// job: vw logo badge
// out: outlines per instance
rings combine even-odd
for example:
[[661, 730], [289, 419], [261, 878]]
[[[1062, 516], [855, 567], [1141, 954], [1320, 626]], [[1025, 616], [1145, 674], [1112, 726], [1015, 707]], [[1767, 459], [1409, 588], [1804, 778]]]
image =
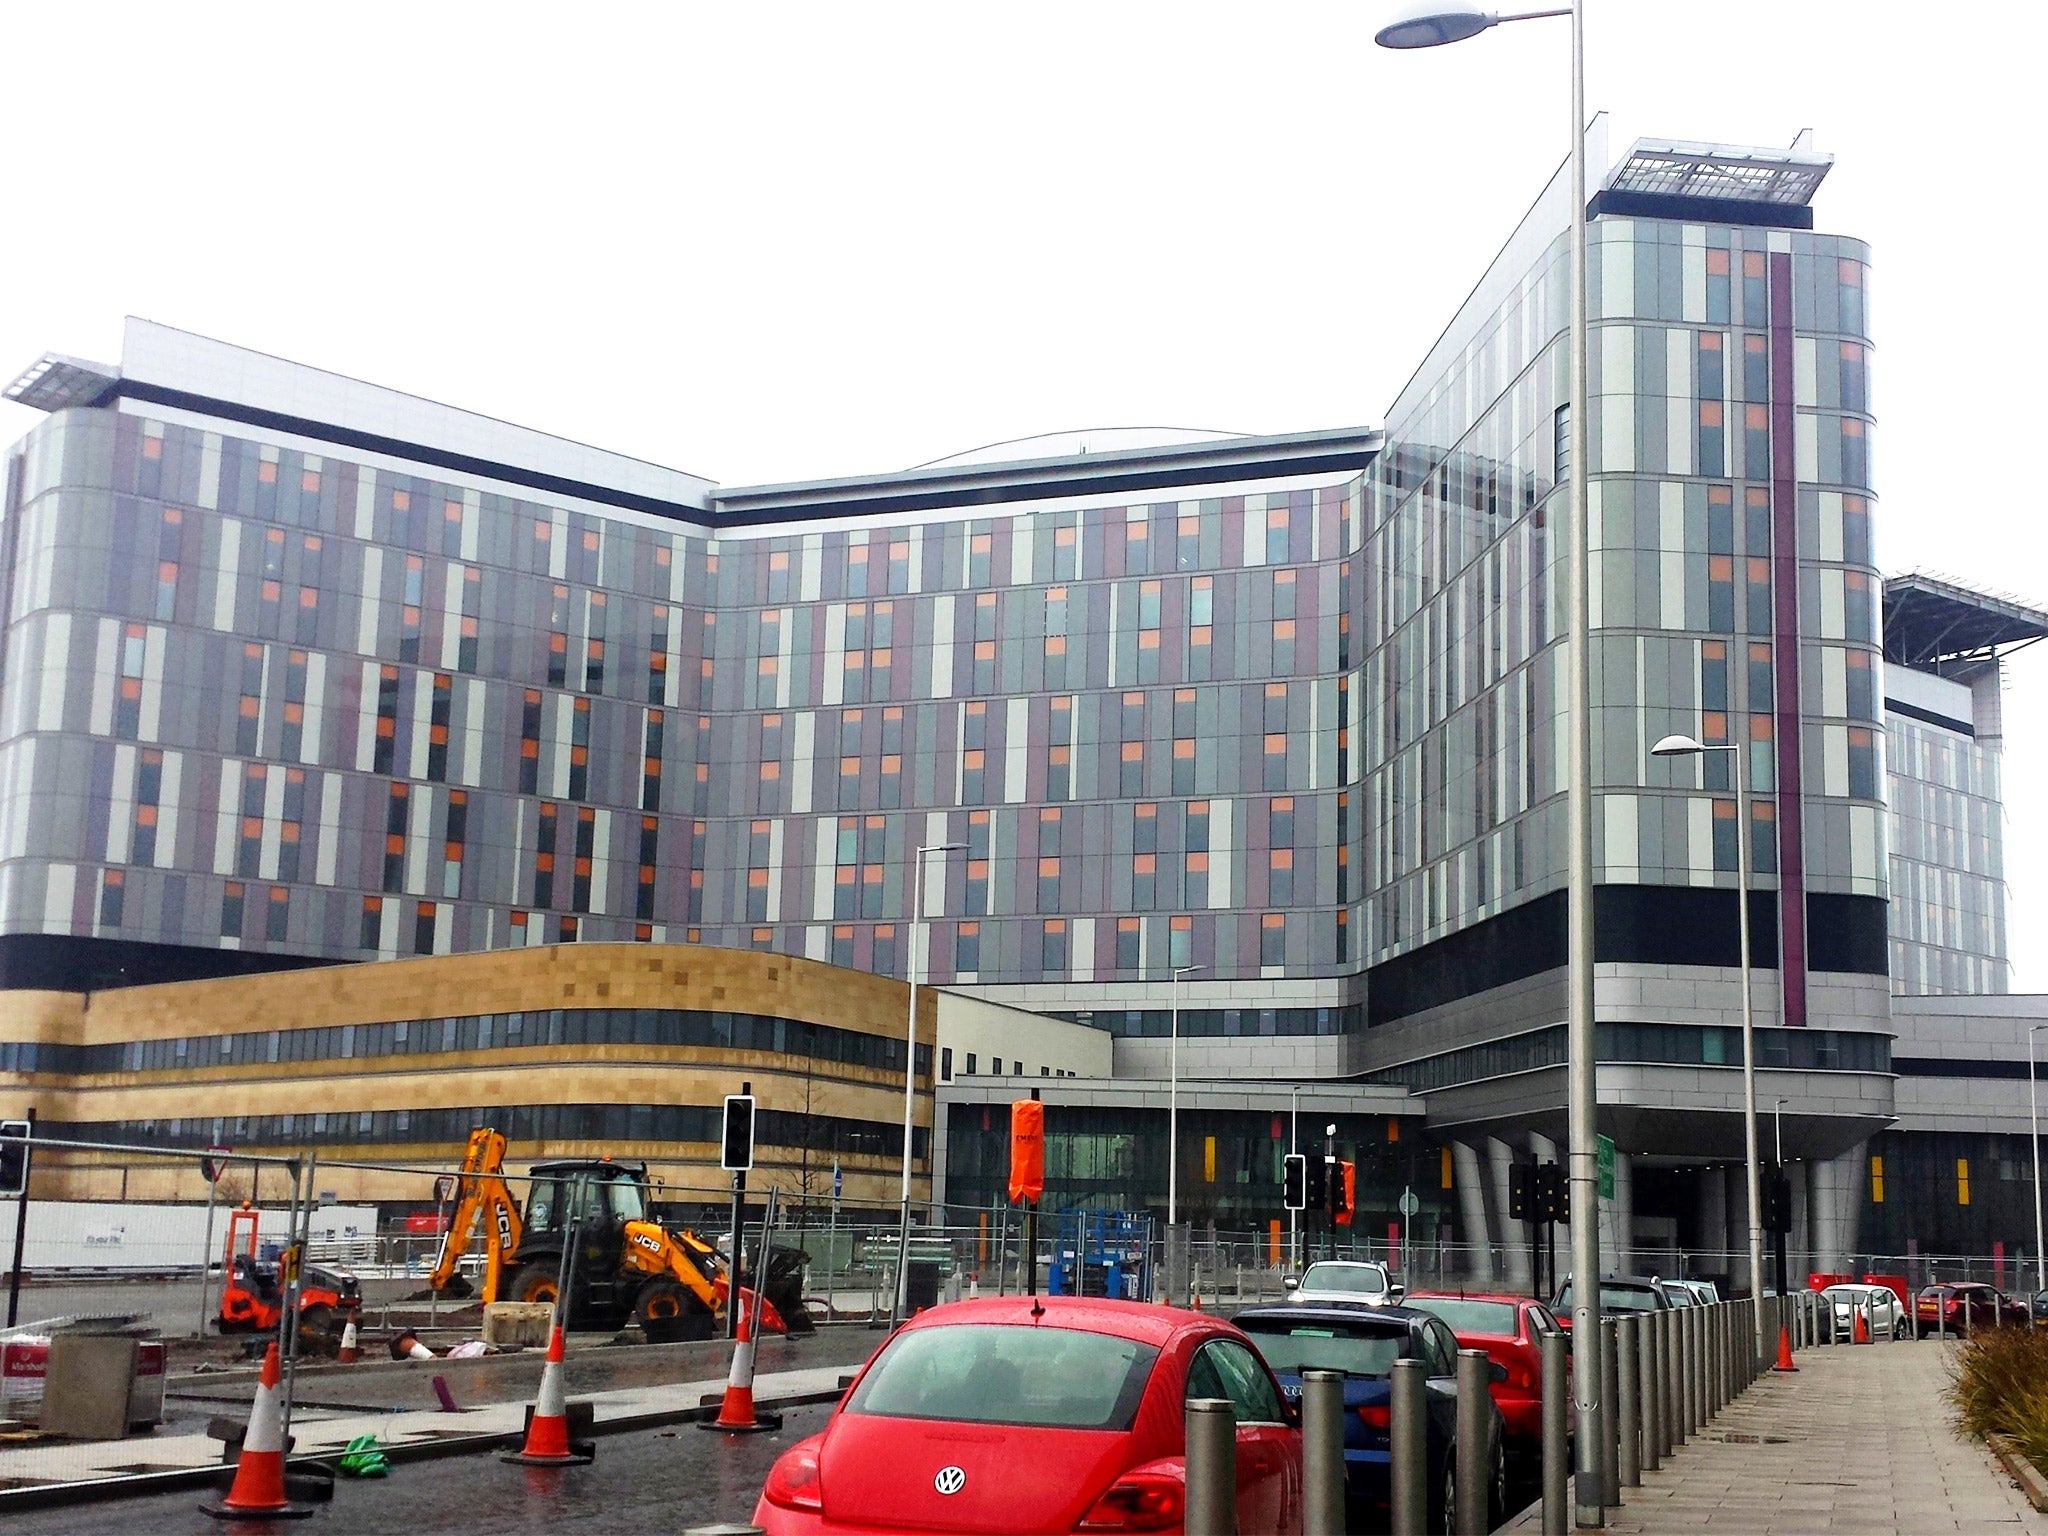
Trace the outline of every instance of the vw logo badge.
[[961, 1492], [967, 1478], [964, 1470], [956, 1465], [950, 1465], [940, 1469], [934, 1477], [934, 1487], [939, 1494], [949, 1496]]

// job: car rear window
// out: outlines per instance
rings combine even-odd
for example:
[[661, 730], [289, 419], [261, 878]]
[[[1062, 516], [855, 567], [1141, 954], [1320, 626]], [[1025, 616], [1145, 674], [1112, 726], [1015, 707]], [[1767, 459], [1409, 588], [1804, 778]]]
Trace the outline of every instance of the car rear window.
[[[1603, 1283], [1600, 1290], [1600, 1306], [1603, 1312], [1659, 1310], [1662, 1305], [1657, 1293], [1648, 1289]], [[1572, 1286], [1568, 1283], [1561, 1289], [1556, 1310], [1567, 1313], [1572, 1307]]]
[[1293, 1374], [1305, 1369], [1339, 1369], [1356, 1376], [1387, 1376], [1399, 1355], [1408, 1327], [1318, 1320], [1311, 1321], [1272, 1317], [1240, 1317], [1236, 1320], [1274, 1371]]
[[1513, 1336], [1517, 1330], [1515, 1304], [1493, 1301], [1426, 1297], [1410, 1299], [1408, 1305], [1416, 1309], [1430, 1312], [1443, 1320], [1455, 1334], [1472, 1333]]
[[1158, 1351], [1134, 1340], [1071, 1328], [989, 1324], [958, 1324], [911, 1329], [898, 1334], [866, 1371], [842, 1411], [853, 1414], [1058, 1428], [1124, 1430], [1130, 1428]]

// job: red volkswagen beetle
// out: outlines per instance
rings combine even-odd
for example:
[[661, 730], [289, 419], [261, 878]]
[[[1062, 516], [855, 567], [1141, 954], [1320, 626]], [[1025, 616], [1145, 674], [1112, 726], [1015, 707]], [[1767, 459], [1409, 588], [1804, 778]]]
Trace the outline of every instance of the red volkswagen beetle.
[[1236, 1410], [1236, 1512], [1239, 1531], [1297, 1533], [1302, 1528], [1300, 1435], [1279, 1386], [1244, 1334], [1221, 1318], [1163, 1307], [1093, 1298], [1007, 1297], [954, 1303], [927, 1310], [897, 1330], [870, 1359], [820, 1432], [793, 1446], [772, 1466], [752, 1520], [771, 1536], [889, 1531], [1006, 1532], [1180, 1532], [1184, 1514], [1184, 1401], [1191, 1396], [1228, 1398]]

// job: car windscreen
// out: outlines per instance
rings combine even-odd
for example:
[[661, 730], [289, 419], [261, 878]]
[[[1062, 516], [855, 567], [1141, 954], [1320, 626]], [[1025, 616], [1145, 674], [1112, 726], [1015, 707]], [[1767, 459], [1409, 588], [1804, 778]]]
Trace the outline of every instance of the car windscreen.
[[1302, 1275], [1299, 1288], [1310, 1291], [1347, 1292], [1368, 1295], [1383, 1294], [1389, 1288], [1386, 1273], [1375, 1266], [1347, 1264], [1311, 1264]]
[[863, 1375], [841, 1411], [853, 1414], [1073, 1429], [1128, 1430], [1159, 1351], [1145, 1343], [1100, 1333], [1052, 1326], [957, 1324], [900, 1331]]
[[1271, 1368], [1278, 1373], [1296, 1374], [1305, 1369], [1337, 1369], [1352, 1375], [1382, 1377], [1389, 1375], [1409, 1329], [1405, 1322], [1380, 1323], [1239, 1316], [1237, 1323], [1251, 1338]]
[[1408, 1305], [1418, 1310], [1430, 1312], [1443, 1320], [1455, 1334], [1477, 1333], [1491, 1335], [1512, 1336], [1517, 1332], [1516, 1307], [1513, 1303], [1459, 1298], [1410, 1298]]
[[[1660, 1310], [1664, 1305], [1657, 1293], [1646, 1288], [1616, 1286], [1603, 1283], [1600, 1292], [1600, 1307], [1603, 1312], [1631, 1311], [1635, 1312]], [[1567, 1283], [1561, 1290], [1556, 1310], [1567, 1314], [1573, 1305], [1571, 1284]]]

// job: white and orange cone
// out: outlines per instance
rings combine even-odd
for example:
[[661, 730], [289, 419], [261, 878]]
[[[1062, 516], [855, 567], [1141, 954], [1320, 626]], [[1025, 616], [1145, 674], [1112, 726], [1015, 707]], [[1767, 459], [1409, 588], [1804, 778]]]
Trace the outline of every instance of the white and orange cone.
[[726, 1388], [716, 1420], [699, 1420], [699, 1428], [734, 1433], [750, 1433], [780, 1429], [782, 1422], [781, 1414], [757, 1415], [753, 1399], [754, 1343], [751, 1334], [749, 1308], [742, 1303], [737, 1317], [737, 1335]]
[[573, 1447], [568, 1437], [563, 1380], [564, 1343], [562, 1326], [557, 1322], [551, 1330], [542, 1377], [522, 1450], [500, 1456], [504, 1462], [530, 1466], [565, 1466], [590, 1464], [595, 1458], [590, 1451]]
[[230, 1491], [219, 1504], [202, 1504], [203, 1513], [224, 1520], [307, 1518], [313, 1512], [311, 1506], [288, 1500], [284, 1478], [284, 1451], [278, 1344], [271, 1342], [262, 1361], [258, 1387]]
[[338, 1352], [338, 1363], [355, 1364], [359, 1358], [358, 1332], [354, 1318], [350, 1317], [345, 1325]]

